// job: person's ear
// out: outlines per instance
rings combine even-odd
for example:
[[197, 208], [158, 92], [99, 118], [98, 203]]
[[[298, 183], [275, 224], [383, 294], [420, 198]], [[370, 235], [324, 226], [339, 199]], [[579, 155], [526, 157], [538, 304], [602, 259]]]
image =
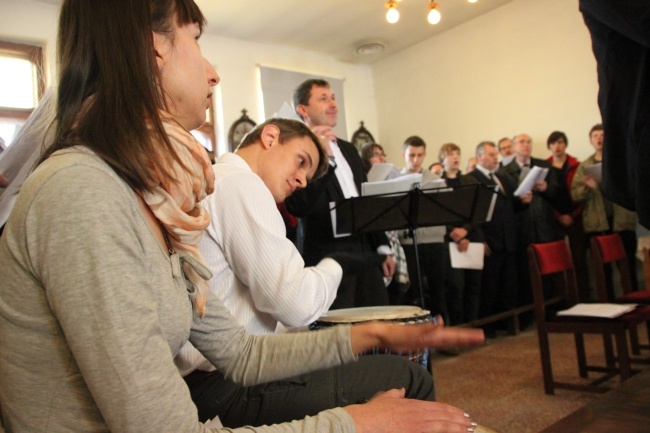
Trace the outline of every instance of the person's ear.
[[299, 104], [296, 108], [297, 113], [304, 119], [306, 119], [308, 118], [308, 114], [306, 106], [302, 104]]
[[155, 57], [158, 69], [162, 72], [164, 68], [164, 64], [166, 59], [166, 53], [168, 52], [168, 48], [169, 42], [167, 37], [161, 34], [156, 32], [152, 32], [153, 36], [153, 45]]
[[280, 132], [279, 128], [275, 125], [269, 124], [264, 127], [261, 134], [260, 139], [262, 146], [266, 149], [278, 144], [278, 139]]

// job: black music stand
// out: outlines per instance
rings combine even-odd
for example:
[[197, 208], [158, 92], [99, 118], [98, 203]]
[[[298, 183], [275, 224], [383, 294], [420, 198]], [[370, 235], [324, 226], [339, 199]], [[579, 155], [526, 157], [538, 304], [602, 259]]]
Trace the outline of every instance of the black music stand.
[[490, 220], [497, 194], [496, 188], [481, 184], [425, 189], [421, 189], [416, 182], [409, 191], [403, 192], [355, 197], [339, 201], [331, 208], [335, 214], [335, 231], [336, 235], [407, 229], [412, 233], [416, 260], [416, 265], [421, 306], [425, 309], [417, 242], [417, 228], [465, 223], [481, 223]]

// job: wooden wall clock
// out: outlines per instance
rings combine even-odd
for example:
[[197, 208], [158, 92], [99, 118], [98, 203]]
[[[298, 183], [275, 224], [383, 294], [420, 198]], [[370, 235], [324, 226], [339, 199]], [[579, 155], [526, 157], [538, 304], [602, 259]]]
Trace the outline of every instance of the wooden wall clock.
[[247, 116], [247, 110], [242, 108], [242, 116], [233, 123], [229, 130], [228, 139], [229, 151], [232, 152], [236, 149], [245, 135], [256, 126], [256, 123]]
[[362, 120], [360, 123], [360, 128], [356, 131], [354, 133], [352, 137], [352, 143], [354, 144], [358, 151], [360, 151], [364, 144], [369, 143], [373, 143], [375, 142], [374, 138], [370, 132], [364, 127], [364, 123]]

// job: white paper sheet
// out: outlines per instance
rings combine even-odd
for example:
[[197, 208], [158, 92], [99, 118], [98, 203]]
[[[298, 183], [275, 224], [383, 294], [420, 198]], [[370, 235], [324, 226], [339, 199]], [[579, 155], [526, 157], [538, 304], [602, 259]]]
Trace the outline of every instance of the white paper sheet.
[[389, 163], [378, 163], [373, 165], [368, 173], [368, 182], [372, 182], [383, 181], [392, 179], [397, 178], [401, 176], [399, 170], [393, 164]]
[[300, 117], [289, 103], [284, 102], [280, 108], [272, 117], [288, 119], [292, 119], [302, 121]]
[[467, 252], [458, 252], [458, 245], [454, 242], [449, 242], [449, 248], [452, 268], [471, 269], [483, 269], [484, 265], [484, 243], [476, 243], [470, 242]]
[[533, 189], [536, 182], [544, 181], [548, 172], [549, 168], [544, 168], [537, 166], [533, 166], [528, 173], [524, 179], [520, 184], [513, 195], [519, 197], [525, 194]]
[[579, 303], [566, 310], [558, 311], [556, 315], [567, 316], [582, 316], [591, 317], [614, 318], [634, 310], [636, 308], [636, 304], [620, 304], [598, 303]]
[[597, 182], [601, 183], [602, 181], [602, 163], [596, 163], [598, 164], [589, 165], [585, 165], [584, 168], [585, 174], [588, 175], [592, 176]]
[[420, 184], [422, 178], [421, 174], [415, 173], [417, 174], [407, 174], [394, 179], [374, 182], [366, 182], [362, 184], [361, 193], [362, 196], [366, 196], [392, 193], [407, 192], [411, 190], [414, 184]]

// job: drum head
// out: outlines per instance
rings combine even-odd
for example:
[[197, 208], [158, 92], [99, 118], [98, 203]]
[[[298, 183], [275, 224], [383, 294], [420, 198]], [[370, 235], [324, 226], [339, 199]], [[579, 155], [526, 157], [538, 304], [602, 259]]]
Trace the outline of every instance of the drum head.
[[317, 320], [318, 322], [331, 323], [353, 323], [376, 320], [396, 320], [422, 317], [428, 315], [429, 311], [420, 308], [416, 306], [376, 306], [374, 307], [364, 307], [334, 310], [331, 310]]

